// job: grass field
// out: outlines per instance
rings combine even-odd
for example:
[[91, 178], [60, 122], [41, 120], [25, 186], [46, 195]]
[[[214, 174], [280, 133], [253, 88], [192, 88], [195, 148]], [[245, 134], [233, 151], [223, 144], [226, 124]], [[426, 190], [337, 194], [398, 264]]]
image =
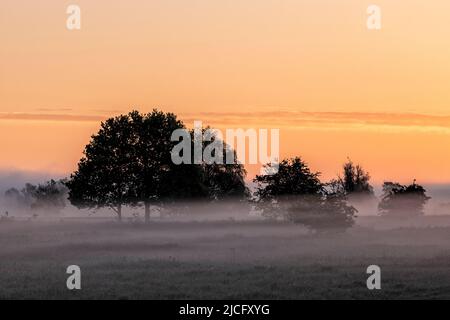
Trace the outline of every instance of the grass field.
[[[0, 221], [0, 299], [231, 299], [352, 299], [356, 298], [383, 299], [450, 298], [450, 228], [440, 220], [450, 222], [450, 218], [441, 218], [433, 226], [383, 227], [368, 218], [345, 234], [329, 234], [315, 235], [298, 226], [286, 223], [253, 220], [243, 221], [230, 220], [197, 222], [193, 221], [160, 220], [147, 225], [126, 222], [121, 224], [101, 219], [90, 219], [42, 221]], [[69, 291], [66, 287], [66, 267], [74, 264], [80, 266], [82, 271], [82, 291]], [[369, 291], [366, 286], [366, 268], [373, 264], [380, 265], [382, 273], [382, 290]]]

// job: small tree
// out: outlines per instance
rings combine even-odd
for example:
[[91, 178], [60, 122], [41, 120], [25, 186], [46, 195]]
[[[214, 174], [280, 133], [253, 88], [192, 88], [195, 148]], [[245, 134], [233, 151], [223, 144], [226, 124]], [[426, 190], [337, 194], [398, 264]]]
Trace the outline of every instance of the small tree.
[[412, 185], [402, 185], [398, 183], [390, 182], [385, 182], [383, 185], [383, 194], [381, 202], [379, 204], [379, 211], [381, 215], [390, 216], [416, 216], [423, 215], [425, 205], [431, 198], [426, 195], [426, 190], [420, 185], [417, 184], [415, 179]]
[[315, 173], [311, 172], [307, 164], [298, 157], [284, 160], [280, 163], [278, 172], [272, 175], [258, 176], [254, 180], [258, 184], [256, 194], [259, 208], [263, 210], [263, 214], [268, 217], [274, 218], [281, 217], [290, 221], [304, 225], [316, 230], [333, 229], [338, 229], [343, 230], [353, 225], [356, 209], [346, 203], [345, 196], [339, 193], [326, 190], [325, 186], [320, 182], [319, 177], [320, 173]]
[[60, 180], [60, 181], [51, 180], [41, 184], [35, 185], [27, 183], [24, 188], [20, 191], [14, 188], [9, 189], [5, 193], [5, 198], [7, 202], [7, 205], [12, 205], [21, 208], [28, 208], [34, 210], [48, 210], [59, 211], [66, 207], [67, 193], [68, 191], [64, 184], [64, 181]]
[[[40, 184], [34, 188], [34, 186], [25, 189], [24, 192], [26, 195], [27, 190], [32, 192], [30, 196], [33, 200], [31, 205], [31, 209], [38, 210], [50, 210], [59, 211], [65, 208], [66, 204], [67, 196], [68, 191], [63, 181], [51, 180], [43, 184]], [[27, 195], [24, 197], [27, 198]]]
[[[312, 173], [307, 164], [299, 157], [289, 159], [285, 159], [279, 163], [278, 170], [275, 174], [267, 175], [257, 175], [254, 181], [257, 185], [256, 197], [263, 202], [275, 199], [281, 196], [287, 197], [292, 196], [318, 194], [324, 191], [324, 185], [319, 180], [320, 172]], [[267, 171], [271, 171], [272, 164], [267, 164], [266, 167]]]
[[348, 162], [343, 165], [343, 176], [331, 181], [329, 185], [333, 191], [345, 194], [347, 196], [353, 195], [354, 196], [373, 196], [374, 194], [373, 187], [369, 184], [370, 178], [369, 173], [364, 170], [360, 164], [356, 165], [348, 158]]

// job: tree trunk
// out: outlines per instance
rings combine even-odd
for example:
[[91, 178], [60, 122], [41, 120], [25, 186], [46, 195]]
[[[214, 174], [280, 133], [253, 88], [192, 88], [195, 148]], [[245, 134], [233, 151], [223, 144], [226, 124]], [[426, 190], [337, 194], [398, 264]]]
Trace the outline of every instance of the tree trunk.
[[122, 220], [122, 206], [120, 203], [117, 207], [117, 209], [118, 221], [121, 222]]
[[149, 202], [145, 202], [144, 207], [145, 205], [145, 223], [149, 223], [150, 221], [151, 206]]

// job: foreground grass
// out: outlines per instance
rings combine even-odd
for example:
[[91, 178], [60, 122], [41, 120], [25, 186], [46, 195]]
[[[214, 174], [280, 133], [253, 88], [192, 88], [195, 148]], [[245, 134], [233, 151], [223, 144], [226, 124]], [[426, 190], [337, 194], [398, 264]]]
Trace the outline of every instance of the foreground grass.
[[[137, 227], [124, 225], [80, 223], [75, 224], [15, 225], [9, 228], [0, 226], [0, 299], [354, 299], [358, 298], [375, 299], [435, 299], [450, 298], [450, 248], [447, 228], [417, 230], [363, 231], [340, 236], [332, 235], [318, 237], [297, 233], [297, 229], [284, 225], [225, 222], [221, 223], [179, 223], [156, 224], [149, 227]], [[366, 287], [366, 267], [371, 264], [378, 264], [382, 269], [382, 291], [369, 291]], [[78, 264], [82, 270], [82, 291], [68, 291], [66, 287], [66, 266]]]
[[68, 291], [65, 287], [65, 266], [44, 262], [28, 264], [9, 264], [15, 269], [1, 274], [0, 281], [3, 285], [0, 295], [0, 299], [357, 299], [423, 299], [450, 298], [450, 278], [447, 268], [432, 266], [426, 264], [405, 267], [402, 263], [383, 264], [383, 271], [386, 275], [383, 279], [383, 288], [379, 291], [368, 291], [365, 287], [364, 264], [334, 265], [264, 266], [260, 265], [248, 266], [222, 266], [155, 261], [130, 261], [124, 260], [83, 266], [82, 291]]

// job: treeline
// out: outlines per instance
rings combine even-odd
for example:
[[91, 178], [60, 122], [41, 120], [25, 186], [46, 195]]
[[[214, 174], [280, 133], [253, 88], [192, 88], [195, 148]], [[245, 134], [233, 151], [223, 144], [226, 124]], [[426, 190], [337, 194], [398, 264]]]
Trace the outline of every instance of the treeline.
[[[256, 200], [257, 206], [267, 218], [283, 218], [299, 224], [305, 225], [317, 230], [332, 229], [342, 230], [351, 227], [354, 223], [357, 212], [356, 208], [349, 203], [349, 199], [360, 202], [376, 200], [373, 188], [370, 184], [370, 175], [359, 165], [355, 165], [350, 159], [343, 166], [342, 176], [327, 183], [320, 182], [320, 172], [312, 172], [306, 163], [299, 156], [291, 159], [284, 159], [279, 165], [278, 173], [266, 176], [258, 176], [253, 180], [257, 183]], [[404, 217], [416, 216], [424, 214], [424, 206], [430, 198], [426, 194], [426, 190], [415, 181], [410, 185], [402, 185], [398, 183], [387, 182], [383, 183], [383, 191], [381, 199], [378, 205], [379, 214], [383, 216]]]
[[[342, 174], [330, 182], [320, 182], [320, 172], [312, 172], [306, 163], [299, 157], [282, 160], [274, 171], [271, 164], [266, 165], [267, 172], [276, 172], [270, 175], [258, 175], [254, 180], [257, 190], [251, 194], [245, 182], [246, 172], [242, 164], [238, 163], [235, 152], [226, 144], [222, 150], [214, 146], [215, 137], [202, 143], [202, 147], [211, 149], [212, 155], [221, 152], [234, 155], [234, 164], [224, 164], [193, 161], [194, 154], [183, 154], [184, 158], [191, 157], [194, 164], [173, 164], [171, 153], [178, 141], [171, 141], [172, 133], [177, 129], [186, 129], [185, 125], [173, 114], [154, 110], [146, 115], [135, 111], [109, 119], [101, 123], [101, 127], [85, 148], [84, 155], [78, 164], [78, 168], [66, 181], [50, 181], [39, 186], [27, 185], [20, 191], [12, 188], [5, 193], [6, 198], [34, 209], [64, 209], [66, 197], [75, 207], [92, 209], [109, 208], [116, 212], [118, 219], [122, 220], [122, 207], [144, 207], [145, 221], [150, 221], [151, 207], [163, 207], [171, 204], [203, 201], [216, 203], [226, 201], [242, 203], [251, 203], [267, 218], [285, 219], [317, 229], [330, 228], [345, 229], [353, 225], [357, 210], [349, 203], [348, 199], [375, 199], [373, 188], [370, 184], [370, 175], [359, 165], [355, 165], [350, 159], [344, 164]], [[381, 215], [398, 216], [423, 214], [424, 206], [429, 199], [424, 188], [415, 182], [406, 186], [391, 182], [384, 183], [382, 197], [378, 207]], [[194, 131], [189, 131], [194, 149]]]
[[[54, 181], [53, 179], [42, 184], [35, 185], [28, 182], [22, 189], [12, 188], [9, 189], [5, 192], [4, 197], [6, 206], [24, 210], [41, 211], [49, 211], [47, 210], [58, 212], [66, 207], [68, 193], [68, 189], [65, 184], [65, 180]], [[4, 213], [8, 216], [8, 211]]]

